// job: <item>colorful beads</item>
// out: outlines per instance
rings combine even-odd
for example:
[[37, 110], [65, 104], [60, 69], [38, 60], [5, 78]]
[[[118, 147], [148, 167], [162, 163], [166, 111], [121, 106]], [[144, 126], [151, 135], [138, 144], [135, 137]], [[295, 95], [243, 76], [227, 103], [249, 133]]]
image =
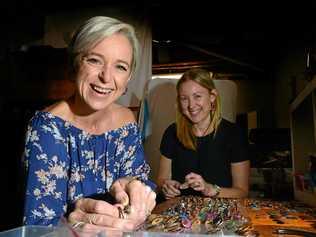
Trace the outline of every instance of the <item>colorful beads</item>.
[[239, 202], [235, 199], [213, 198], [206, 198], [194, 196], [182, 196], [175, 205], [167, 209], [159, 215], [153, 213], [147, 220], [144, 229], [148, 231], [169, 232], [180, 232], [206, 234], [215, 233], [223, 229], [233, 231], [237, 230], [240, 226], [245, 225], [244, 221], [247, 218], [241, 218], [242, 216], [239, 210]]

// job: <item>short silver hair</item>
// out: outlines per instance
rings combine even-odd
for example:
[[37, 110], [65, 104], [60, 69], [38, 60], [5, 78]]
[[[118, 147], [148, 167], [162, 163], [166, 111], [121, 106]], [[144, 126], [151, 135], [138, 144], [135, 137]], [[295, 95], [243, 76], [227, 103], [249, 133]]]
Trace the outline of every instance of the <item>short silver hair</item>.
[[136, 36], [135, 30], [133, 26], [114, 18], [103, 16], [97, 16], [89, 19], [85, 22], [76, 30], [68, 47], [69, 58], [70, 62], [70, 66], [72, 66], [75, 71], [77, 71], [82, 55], [86, 53], [97, 44], [105, 38], [111, 36], [116, 33], [123, 34], [128, 39], [132, 46], [133, 51], [131, 67], [131, 78], [135, 73], [139, 63], [139, 42]]

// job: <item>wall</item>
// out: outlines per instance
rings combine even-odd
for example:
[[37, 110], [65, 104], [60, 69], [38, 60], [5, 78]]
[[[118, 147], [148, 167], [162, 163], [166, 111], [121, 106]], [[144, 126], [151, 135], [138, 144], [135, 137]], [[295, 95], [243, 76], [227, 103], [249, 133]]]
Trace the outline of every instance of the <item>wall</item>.
[[296, 96], [307, 84], [307, 80], [305, 72], [306, 66], [306, 49], [307, 47], [304, 43], [287, 48], [283, 53], [279, 60], [279, 62], [276, 66], [275, 77], [275, 92], [276, 96], [275, 101], [275, 109], [276, 127], [285, 128], [290, 128], [289, 119], [289, 110], [290, 104]]
[[[297, 42], [285, 44], [283, 48], [279, 51], [275, 50], [275, 55], [272, 55], [273, 59], [273, 62], [265, 79], [257, 80], [252, 80], [252, 77], [248, 80], [236, 80], [238, 91], [237, 114], [241, 114], [253, 111], [258, 111], [258, 126], [264, 128], [289, 128], [289, 107], [292, 101], [305, 86], [308, 82], [306, 72], [306, 59], [308, 44], [303, 41], [295, 41]], [[310, 62], [315, 64], [315, 60]]]
[[237, 109], [237, 114], [245, 114], [252, 111], [257, 111], [257, 119], [258, 119], [257, 123], [258, 127], [262, 127], [265, 128], [269, 127], [273, 127], [274, 123], [274, 102], [275, 98], [274, 93], [274, 82], [268, 78], [265, 80], [251, 80], [253, 79], [245, 80], [236, 80], [235, 82], [237, 85], [238, 90]]

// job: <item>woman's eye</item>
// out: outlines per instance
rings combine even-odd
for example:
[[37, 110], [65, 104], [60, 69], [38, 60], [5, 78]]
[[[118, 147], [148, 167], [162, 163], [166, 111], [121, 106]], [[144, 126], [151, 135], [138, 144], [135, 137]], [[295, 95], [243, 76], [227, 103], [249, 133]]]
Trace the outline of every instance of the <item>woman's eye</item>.
[[180, 101], [182, 102], [186, 102], [187, 100], [187, 98], [181, 98], [180, 96]]
[[94, 65], [103, 65], [102, 61], [100, 59], [96, 58], [87, 58], [87, 62]]
[[125, 66], [121, 65], [117, 65], [117, 67], [118, 69], [123, 71], [127, 71], [127, 68]]

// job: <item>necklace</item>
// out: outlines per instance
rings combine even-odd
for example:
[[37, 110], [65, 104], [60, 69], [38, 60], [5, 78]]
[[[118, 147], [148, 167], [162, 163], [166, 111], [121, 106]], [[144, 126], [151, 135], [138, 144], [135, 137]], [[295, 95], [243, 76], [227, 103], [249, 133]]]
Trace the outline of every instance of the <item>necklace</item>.
[[[206, 135], [207, 133], [207, 132], [211, 126], [212, 125], [212, 121], [211, 120], [207, 127], [203, 132], [202, 135], [199, 135], [202, 137]], [[195, 129], [196, 131], [200, 131], [196, 128]]]
[[210, 121], [210, 122], [206, 129], [203, 133], [202, 136], [205, 136], [210, 127], [211, 127], [212, 121]]

